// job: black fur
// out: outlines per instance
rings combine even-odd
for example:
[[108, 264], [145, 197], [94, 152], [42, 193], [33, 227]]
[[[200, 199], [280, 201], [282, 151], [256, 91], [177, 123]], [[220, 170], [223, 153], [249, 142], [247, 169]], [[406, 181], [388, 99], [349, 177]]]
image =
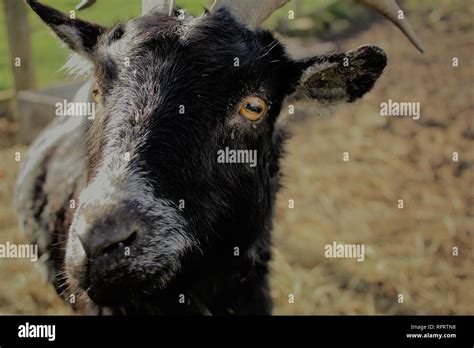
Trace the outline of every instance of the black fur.
[[[116, 109], [126, 109], [131, 102], [127, 91], [146, 83], [150, 76], [154, 76], [166, 102], [159, 105], [148, 118], [143, 128], [149, 131], [148, 141], [133, 165], [149, 173], [148, 179], [153, 182], [156, 196], [174, 202], [177, 207], [181, 199], [187, 204], [181, 213], [188, 223], [187, 232], [198, 240], [201, 249], [183, 256], [182, 270], [164, 291], [157, 292], [150, 298], [119, 306], [128, 313], [155, 311], [172, 313], [200, 311], [203, 305], [212, 314], [237, 313], [269, 314], [271, 307], [267, 278], [270, 255], [270, 236], [274, 202], [279, 183], [279, 164], [283, 135], [274, 125], [284, 98], [293, 91], [301, 74], [301, 67], [289, 59], [281, 45], [267, 31], [252, 32], [239, 25], [224, 11], [207, 17], [194, 27], [185, 43], [179, 41], [179, 28], [172, 28], [164, 17], [145, 17], [136, 23], [151, 40], [136, 38], [140, 44], [133, 48], [131, 56], [139, 58], [132, 63], [143, 68], [134, 77], [133, 70], [123, 73], [118, 83], [108, 80], [103, 84], [117, 83], [104, 93], [105, 104], [112, 103]], [[228, 122], [235, 117], [238, 105], [244, 97], [256, 93], [260, 95], [271, 105], [271, 112], [253, 129], [248, 123], [238, 130]], [[217, 164], [217, 151], [224, 148], [258, 150], [258, 167], [252, 168], [245, 164]], [[122, 297], [129, 297], [140, 290], [129, 283]], [[177, 301], [181, 292], [191, 299], [189, 304], [184, 306]], [[109, 119], [108, 126], [120, 131], [121, 126], [114, 126], [124, 119]], [[179, 105], [185, 105], [186, 114], [179, 114]], [[234, 67], [234, 57], [240, 58], [240, 67]], [[234, 256], [234, 247], [239, 247], [240, 256]], [[103, 61], [99, 61], [99, 69], [103, 69]], [[127, 122], [134, 122], [131, 113]]]
[[[146, 173], [156, 198], [168, 203], [175, 217], [186, 221], [184, 233], [194, 240], [195, 246], [181, 257], [179, 270], [164, 288], [156, 286], [161, 270], [157, 267], [153, 276], [143, 276], [111, 261], [119, 251], [110, 250], [106, 263], [98, 263], [105, 257], [90, 255], [84, 286], [93, 288], [88, 294], [96, 303], [110, 308], [116, 314], [210, 313], [215, 314], [271, 314], [271, 301], [268, 283], [268, 263], [271, 257], [271, 232], [275, 198], [279, 188], [280, 168], [285, 132], [276, 123], [285, 101], [311, 97], [322, 103], [355, 100], [370, 90], [385, 66], [385, 56], [381, 50], [370, 47], [350, 53], [299, 61], [290, 60], [282, 45], [268, 32], [261, 30], [251, 31], [239, 23], [225, 10], [206, 14], [198, 22], [181, 22], [177, 18], [158, 15], [144, 16], [107, 32], [99, 27], [78, 20], [70, 21], [53, 10], [30, 0], [30, 5], [57, 32], [57, 24], [67, 24], [77, 28], [82, 38], [82, 44], [96, 65], [96, 77], [102, 93], [104, 114], [86, 129], [89, 162], [87, 176], [89, 181], [93, 180], [103, 157], [106, 142], [110, 151], [124, 145], [131, 133], [135, 139], [146, 138], [130, 165], [136, 171]], [[258, 164], [254, 169], [247, 164], [223, 164], [217, 162], [217, 152], [227, 147], [234, 149], [257, 150]], [[255, 95], [264, 99], [269, 107], [268, 115], [256, 122], [251, 122], [238, 115], [238, 108], [243, 99]], [[147, 233], [128, 243], [134, 253], [140, 254], [145, 244], [150, 245], [154, 222], [140, 222]], [[305, 81], [301, 79], [306, 69], [328, 63], [321, 71], [335, 79], [328, 81], [316, 73]], [[108, 52], [107, 47], [121, 40], [128, 40], [127, 51], [120, 55]], [[135, 114], [150, 105], [150, 99], [157, 95], [160, 101], [136, 125]], [[351, 71], [342, 65], [346, 56], [357, 69]], [[121, 60], [131, 56], [132, 68], [123, 68]], [[337, 100], [327, 89], [344, 90]], [[63, 32], [58, 33], [73, 49], [77, 48]], [[117, 216], [111, 226], [127, 216], [126, 212]], [[137, 209], [132, 198], [128, 204], [128, 211]], [[179, 303], [179, 294], [185, 294], [186, 304]], [[179, 209], [180, 200], [185, 201], [185, 209]], [[234, 66], [235, 58], [239, 58], [239, 66]], [[181, 106], [185, 106], [185, 114], [179, 112]], [[107, 273], [98, 264], [106, 264]], [[240, 255], [233, 254], [237, 246]]]

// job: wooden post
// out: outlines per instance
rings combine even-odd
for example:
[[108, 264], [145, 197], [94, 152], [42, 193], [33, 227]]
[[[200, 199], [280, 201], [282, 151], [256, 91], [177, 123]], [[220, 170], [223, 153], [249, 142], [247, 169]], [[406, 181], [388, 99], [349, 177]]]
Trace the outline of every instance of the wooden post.
[[294, 0], [295, 15], [298, 19], [299, 18], [303, 15], [302, 6], [302, 2], [299, 0]]
[[3, 0], [5, 13], [7, 32], [7, 38], [9, 47], [11, 67], [14, 78], [15, 92], [32, 89], [36, 88], [36, 83], [34, 69], [34, 63], [32, 58], [32, 54], [30, 36], [30, 28], [27, 16], [27, 10], [24, 0]]
[[36, 89], [36, 84], [34, 64], [32, 54], [30, 36], [30, 28], [27, 16], [27, 10], [24, 0], [3, 0], [4, 10], [6, 23], [7, 39], [9, 48], [11, 69], [14, 79], [14, 97], [10, 104], [10, 112], [7, 113], [8, 119], [13, 120], [18, 120], [18, 105], [16, 99], [18, 92], [24, 90]]

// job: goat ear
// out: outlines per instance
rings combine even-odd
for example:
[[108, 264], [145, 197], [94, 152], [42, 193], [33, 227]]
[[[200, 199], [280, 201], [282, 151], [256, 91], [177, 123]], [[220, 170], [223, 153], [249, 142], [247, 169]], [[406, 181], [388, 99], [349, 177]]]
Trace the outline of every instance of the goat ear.
[[291, 97], [291, 101], [297, 101], [316, 102], [322, 105], [332, 105], [343, 102], [352, 102], [361, 97], [372, 89], [376, 81], [382, 73], [386, 65], [387, 59], [383, 50], [375, 46], [367, 45], [346, 53], [334, 54], [327, 56], [317, 57], [301, 63], [303, 66], [303, 72], [299, 83], [294, 93]]
[[80, 54], [88, 57], [92, 54], [100, 35], [105, 32], [105, 28], [98, 25], [83, 21], [78, 19], [74, 19], [59, 11], [46, 5], [44, 5], [35, 0], [27, 0], [27, 2], [30, 6], [48, 26], [50, 26], [60, 39], [68, 45], [71, 49]]

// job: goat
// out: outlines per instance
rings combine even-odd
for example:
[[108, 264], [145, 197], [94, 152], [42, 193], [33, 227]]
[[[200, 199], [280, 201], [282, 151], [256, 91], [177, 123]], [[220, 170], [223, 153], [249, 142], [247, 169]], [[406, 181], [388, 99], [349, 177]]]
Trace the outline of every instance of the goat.
[[[35, 0], [26, 0], [31, 7], [73, 51], [79, 54], [92, 65], [92, 75], [73, 101], [96, 104], [95, 117], [60, 117], [34, 142], [19, 174], [16, 189], [16, 200], [21, 226], [31, 241], [38, 244], [56, 289], [79, 313], [102, 314], [271, 314], [272, 306], [268, 282], [272, 223], [275, 199], [280, 183], [280, 162], [287, 133], [281, 119], [289, 105], [300, 104], [321, 108], [357, 100], [370, 91], [386, 66], [386, 55], [381, 48], [369, 45], [347, 52], [296, 60], [290, 58], [282, 44], [269, 32], [259, 28], [260, 24], [287, 0], [220, 0], [200, 17], [193, 17], [156, 9], [140, 17], [108, 28], [70, 17]], [[406, 21], [395, 18], [399, 10], [394, 1], [359, 0], [363, 4], [371, 6], [395, 22], [417, 47], [422, 48]], [[253, 166], [230, 159], [218, 161], [218, 155], [225, 149], [232, 151], [254, 151], [257, 165]], [[173, 8], [173, 3], [165, 0], [158, 9]]]

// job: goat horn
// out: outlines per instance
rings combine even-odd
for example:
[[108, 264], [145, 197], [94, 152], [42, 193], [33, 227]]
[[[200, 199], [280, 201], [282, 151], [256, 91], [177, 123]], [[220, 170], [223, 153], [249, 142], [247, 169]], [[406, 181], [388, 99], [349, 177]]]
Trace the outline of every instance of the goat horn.
[[420, 41], [414, 32], [410, 24], [403, 13], [402, 19], [399, 19], [399, 14], [402, 10], [398, 5], [395, 0], [355, 0], [366, 6], [370, 7], [383, 15], [399, 28], [403, 33], [412, 43], [419, 51], [423, 53], [424, 51], [423, 47]]
[[[261, 0], [257, 1], [253, 0], [215, 0], [212, 11], [214, 11], [225, 8], [239, 20], [252, 28], [256, 28], [262, 23], [275, 11], [290, 1], [288, 0]], [[398, 27], [420, 52], [424, 52], [420, 41], [415, 34], [406, 18], [398, 19], [400, 8], [395, 0], [355, 0], [360, 3], [375, 10], [383, 15]]]
[[93, 5], [96, 1], [97, 0], [81, 0], [81, 2], [76, 6], [76, 10], [83, 10]]
[[166, 14], [171, 16], [175, 7], [175, 0], [142, 0], [142, 14], [145, 14], [153, 12], [158, 13]]

